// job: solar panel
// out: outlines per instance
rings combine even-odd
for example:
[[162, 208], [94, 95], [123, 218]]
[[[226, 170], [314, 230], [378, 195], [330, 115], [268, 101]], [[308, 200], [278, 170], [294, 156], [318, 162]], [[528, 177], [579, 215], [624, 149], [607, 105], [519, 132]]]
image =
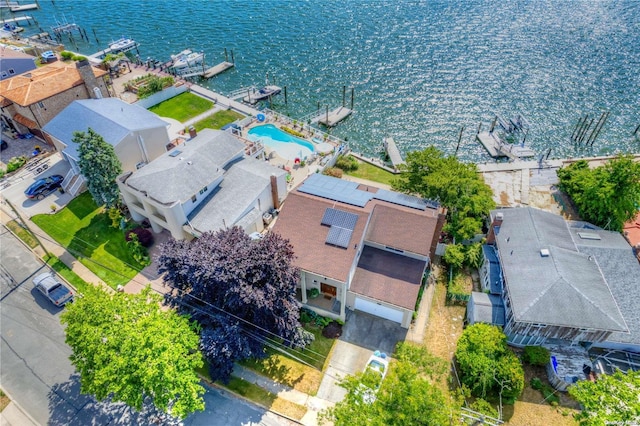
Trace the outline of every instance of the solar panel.
[[348, 229], [353, 231], [358, 219], [358, 215], [352, 213], [337, 209], [331, 208], [326, 208], [325, 212], [321, 221], [321, 225], [337, 226]]
[[301, 192], [306, 193], [320, 197], [353, 205], [363, 207], [372, 199], [374, 193], [358, 190], [357, 188], [359, 184], [355, 182], [346, 181], [321, 174], [311, 174], [298, 189]]
[[400, 193], [381, 189], [374, 194], [374, 198], [379, 200], [388, 202], [404, 206], [421, 210], [425, 210], [427, 203], [423, 200], [419, 198], [405, 194]]
[[329, 244], [344, 248], [348, 248], [349, 244], [352, 234], [352, 230], [340, 227], [335, 225], [330, 227], [328, 234], [327, 233], [326, 243]]

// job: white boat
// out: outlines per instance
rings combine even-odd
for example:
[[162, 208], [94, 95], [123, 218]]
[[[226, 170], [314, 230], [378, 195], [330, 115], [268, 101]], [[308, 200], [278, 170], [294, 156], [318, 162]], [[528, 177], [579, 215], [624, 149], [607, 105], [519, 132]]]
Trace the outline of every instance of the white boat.
[[282, 91], [281, 87], [273, 85], [267, 85], [258, 90], [254, 92], [249, 93], [249, 96], [243, 99], [251, 103], [256, 103], [259, 101], [267, 99], [271, 96], [278, 95]]
[[204, 53], [200, 52], [194, 52], [189, 49], [187, 49], [175, 55], [171, 55], [172, 63], [171, 68], [178, 71], [203, 64], [204, 60]]
[[121, 39], [114, 41], [109, 44], [109, 48], [110, 52], [115, 54], [132, 50], [138, 47], [140, 45], [132, 39], [123, 37]]

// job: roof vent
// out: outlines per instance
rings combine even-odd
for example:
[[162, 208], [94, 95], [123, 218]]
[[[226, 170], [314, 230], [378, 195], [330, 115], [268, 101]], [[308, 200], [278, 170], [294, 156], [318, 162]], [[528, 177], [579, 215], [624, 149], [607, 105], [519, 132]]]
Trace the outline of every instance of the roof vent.
[[550, 253], [548, 249], [540, 249], [540, 253], [541, 257], [549, 257], [550, 255]]
[[601, 239], [600, 235], [596, 233], [582, 232], [577, 232], [577, 233], [581, 239], [592, 240], [601, 240]]
[[188, 161], [187, 163], [188, 165], [192, 165], [193, 164], [192, 161]]

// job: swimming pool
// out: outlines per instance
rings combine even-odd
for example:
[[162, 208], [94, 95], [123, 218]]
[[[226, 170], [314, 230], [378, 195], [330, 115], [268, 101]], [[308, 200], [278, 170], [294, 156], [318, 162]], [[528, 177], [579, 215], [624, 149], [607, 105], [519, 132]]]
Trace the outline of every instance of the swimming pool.
[[248, 138], [253, 141], [257, 141], [275, 150], [280, 156], [289, 160], [295, 160], [296, 158], [307, 159], [314, 151], [314, 147], [312, 143], [293, 136], [281, 130], [272, 124], [267, 124], [254, 127], [248, 131]]

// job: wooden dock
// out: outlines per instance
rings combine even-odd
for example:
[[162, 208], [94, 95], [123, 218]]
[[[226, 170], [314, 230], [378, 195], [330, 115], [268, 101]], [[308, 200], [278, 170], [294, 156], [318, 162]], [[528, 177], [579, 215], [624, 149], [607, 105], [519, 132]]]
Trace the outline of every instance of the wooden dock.
[[234, 67], [234, 63], [233, 63], [225, 61], [208, 69], [204, 72], [203, 77], [203, 78], [208, 79], [213, 77], [233, 67]]
[[491, 157], [496, 158], [506, 157], [513, 161], [518, 159], [534, 157], [537, 154], [532, 149], [515, 144], [504, 143], [492, 133], [488, 132], [481, 132], [476, 135], [476, 139], [483, 145]]
[[343, 106], [342, 106], [326, 113], [320, 114], [311, 122], [316, 122], [322, 124], [328, 127], [333, 127], [341, 121], [345, 119], [352, 114], [352, 110]]
[[400, 165], [405, 163], [397, 146], [393, 138], [391, 137], [384, 137], [383, 140], [383, 145], [386, 152], [395, 170]]

